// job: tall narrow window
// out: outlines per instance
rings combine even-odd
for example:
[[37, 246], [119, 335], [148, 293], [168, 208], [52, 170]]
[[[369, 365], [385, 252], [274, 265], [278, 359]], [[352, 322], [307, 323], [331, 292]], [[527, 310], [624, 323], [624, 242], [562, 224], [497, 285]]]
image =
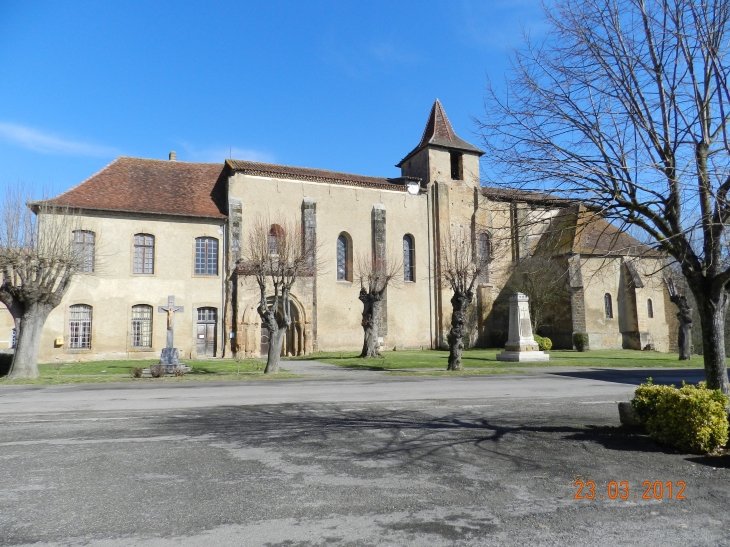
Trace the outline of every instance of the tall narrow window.
[[272, 224], [268, 236], [268, 249], [270, 255], [279, 255], [279, 241], [282, 236], [284, 232], [282, 227], [276, 224]]
[[479, 276], [479, 283], [489, 283], [489, 264], [492, 258], [491, 255], [492, 251], [491, 246], [491, 237], [489, 233], [483, 232], [478, 235], [477, 246], [478, 259], [482, 269]]
[[352, 250], [350, 247], [350, 239], [345, 233], [341, 233], [337, 240], [337, 280], [350, 281], [352, 280], [351, 263], [351, 256]]
[[613, 318], [612, 301], [611, 295], [607, 292], [604, 296], [605, 317], [610, 319]]
[[148, 305], [137, 305], [132, 307], [131, 342], [131, 346], [137, 348], [152, 348], [152, 307]]
[[200, 237], [195, 239], [195, 275], [218, 275], [218, 239], [207, 237]]
[[651, 299], [647, 299], [647, 304], [648, 318], [653, 318], [654, 316], [653, 303]]
[[79, 304], [70, 306], [69, 311], [69, 348], [74, 349], [90, 349], [92, 318], [92, 307], [84, 304]]
[[83, 230], [78, 230], [73, 232], [73, 252], [75, 256], [80, 262], [80, 272], [94, 272], [95, 252], [95, 236], [94, 232]]
[[412, 282], [415, 281], [415, 249], [413, 236], [406, 234], [403, 238], [403, 258], [404, 280]]
[[458, 152], [450, 152], [451, 174], [451, 180], [462, 180], [463, 178], [462, 154]]
[[155, 237], [149, 234], [136, 234], [134, 237], [134, 257], [133, 272], [136, 274], [154, 274], [154, 251]]

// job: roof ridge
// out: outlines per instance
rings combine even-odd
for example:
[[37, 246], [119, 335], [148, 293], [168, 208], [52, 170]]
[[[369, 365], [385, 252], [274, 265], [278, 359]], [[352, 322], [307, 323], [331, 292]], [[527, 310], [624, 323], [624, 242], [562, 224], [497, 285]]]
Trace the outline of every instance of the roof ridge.
[[236, 162], [252, 164], [255, 166], [263, 166], [276, 168], [279, 167], [323, 173], [331, 173], [335, 175], [344, 175], [352, 177], [370, 178], [374, 179], [391, 180], [402, 177], [385, 177], [369, 175], [364, 175], [339, 171], [310, 167], [305, 167], [293, 165], [275, 164], [248, 160], [226, 159], [225, 162], [232, 168], [236, 169], [235, 165], [231, 162]]

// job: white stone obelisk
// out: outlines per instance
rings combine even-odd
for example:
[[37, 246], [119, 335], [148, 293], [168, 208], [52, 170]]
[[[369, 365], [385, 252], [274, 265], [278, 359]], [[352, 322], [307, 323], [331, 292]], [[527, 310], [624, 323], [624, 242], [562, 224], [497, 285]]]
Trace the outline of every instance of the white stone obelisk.
[[530, 298], [519, 292], [510, 297], [509, 324], [509, 335], [504, 351], [497, 355], [497, 361], [521, 362], [549, 361], [549, 355], [539, 350], [539, 347], [533, 336], [528, 303]]

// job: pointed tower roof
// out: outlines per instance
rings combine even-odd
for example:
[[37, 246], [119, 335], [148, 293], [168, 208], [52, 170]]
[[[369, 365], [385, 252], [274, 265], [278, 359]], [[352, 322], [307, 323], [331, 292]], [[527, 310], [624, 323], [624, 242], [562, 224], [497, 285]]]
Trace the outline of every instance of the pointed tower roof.
[[433, 105], [423, 134], [420, 143], [395, 166], [400, 167], [407, 160], [419, 151], [429, 145], [475, 153], [480, 156], [484, 154], [483, 151], [463, 140], [456, 135], [450, 122], [439, 100], [437, 98]]

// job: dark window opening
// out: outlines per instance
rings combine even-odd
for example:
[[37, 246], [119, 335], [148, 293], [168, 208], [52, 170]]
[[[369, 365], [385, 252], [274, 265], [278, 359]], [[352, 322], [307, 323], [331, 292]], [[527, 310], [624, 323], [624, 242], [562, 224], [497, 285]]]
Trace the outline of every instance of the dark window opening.
[[604, 296], [605, 313], [605, 317], [609, 319], [613, 318], [612, 301], [611, 295], [607, 293]]
[[653, 303], [651, 299], [648, 299], [647, 304], [648, 317], [651, 318], [655, 317], [654, 316]]
[[451, 172], [451, 180], [463, 180], [463, 171], [462, 158], [463, 154], [456, 152], [450, 152]]

